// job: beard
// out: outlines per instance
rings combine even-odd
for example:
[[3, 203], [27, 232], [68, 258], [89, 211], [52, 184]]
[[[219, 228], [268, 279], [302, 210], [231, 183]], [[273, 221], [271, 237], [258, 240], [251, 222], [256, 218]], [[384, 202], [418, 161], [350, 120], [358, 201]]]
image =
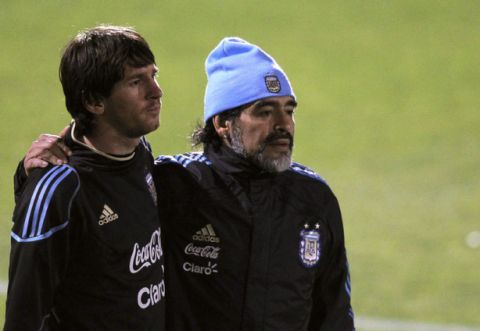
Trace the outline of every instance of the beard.
[[[240, 127], [234, 126], [230, 139], [231, 148], [237, 153], [241, 155], [254, 164], [266, 172], [275, 173], [286, 171], [290, 167], [293, 147], [293, 138], [291, 134], [285, 131], [276, 131], [267, 136], [257, 149], [250, 151], [246, 150], [242, 140], [242, 131]], [[270, 143], [281, 138], [286, 138], [290, 140], [290, 148], [288, 152], [282, 154], [276, 158], [267, 156], [265, 150]]]

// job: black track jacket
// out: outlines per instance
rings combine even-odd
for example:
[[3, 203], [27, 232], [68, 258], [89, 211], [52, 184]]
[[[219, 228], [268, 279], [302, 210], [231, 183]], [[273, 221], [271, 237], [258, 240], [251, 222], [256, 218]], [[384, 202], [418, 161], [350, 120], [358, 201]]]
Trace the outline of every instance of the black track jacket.
[[34, 169], [27, 179], [16, 176], [16, 204], [13, 219], [8, 291], [4, 331], [86, 330], [164, 331], [165, 287], [163, 272], [163, 257], [155, 191], [151, 174], [154, 159], [142, 143], [137, 147], [133, 156], [112, 159], [99, 154], [73, 141], [68, 137], [65, 142], [73, 151], [69, 165], [53, 166], [43, 169]]
[[287, 171], [277, 174], [266, 173], [254, 168], [231, 150], [224, 147], [218, 153], [207, 147], [206, 153], [189, 153], [172, 157], [160, 157], [156, 160], [155, 175], [160, 204], [160, 213], [164, 213], [166, 222], [162, 226], [165, 244], [167, 295], [167, 330], [174, 331], [354, 331], [353, 314], [350, 304], [350, 286], [341, 215], [337, 201], [331, 190], [317, 174], [301, 165], [294, 163]]

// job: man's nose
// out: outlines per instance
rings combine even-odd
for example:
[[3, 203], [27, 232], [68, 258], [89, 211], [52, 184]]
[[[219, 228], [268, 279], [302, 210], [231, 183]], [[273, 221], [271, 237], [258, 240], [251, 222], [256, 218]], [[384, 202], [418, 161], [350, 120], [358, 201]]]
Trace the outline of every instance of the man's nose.
[[156, 79], [153, 79], [153, 80], [150, 86], [150, 91], [149, 95], [151, 99], [152, 98], [158, 99], [162, 97], [164, 93]]
[[280, 112], [276, 114], [275, 118], [274, 129], [279, 131], [283, 130], [291, 133], [293, 128], [294, 122], [292, 117], [291, 114], [289, 114], [284, 112]]

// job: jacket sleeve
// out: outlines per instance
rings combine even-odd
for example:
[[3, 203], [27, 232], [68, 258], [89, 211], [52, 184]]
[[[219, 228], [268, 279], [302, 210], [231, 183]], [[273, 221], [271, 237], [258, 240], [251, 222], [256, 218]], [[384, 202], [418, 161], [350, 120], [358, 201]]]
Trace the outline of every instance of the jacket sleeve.
[[77, 174], [74, 169], [65, 165], [33, 170], [27, 180], [21, 194], [16, 202], [13, 218], [9, 272], [9, 278], [4, 331], [15, 330], [50, 330], [49, 326], [54, 318], [53, 304], [56, 291], [65, 273], [67, 262], [72, 243], [70, 239], [72, 228], [70, 221], [70, 209], [79, 189], [80, 183]]
[[23, 189], [28, 177], [27, 176], [23, 163], [24, 159], [22, 159], [19, 163], [17, 167], [16, 171], [14, 175], [14, 192], [15, 204], [20, 199]]
[[325, 215], [331, 236], [329, 243], [329, 247], [325, 247], [325, 267], [314, 285], [312, 313], [308, 330], [313, 331], [350, 331], [355, 330], [354, 323], [354, 316], [351, 304], [351, 291], [349, 270], [344, 241], [344, 235], [341, 215], [339, 206], [336, 199], [333, 195], [327, 206]]

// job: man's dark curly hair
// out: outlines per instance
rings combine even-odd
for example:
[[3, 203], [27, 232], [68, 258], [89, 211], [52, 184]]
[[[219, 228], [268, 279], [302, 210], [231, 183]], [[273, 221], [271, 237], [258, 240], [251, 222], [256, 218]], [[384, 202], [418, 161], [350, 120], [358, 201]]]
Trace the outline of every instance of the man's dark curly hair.
[[[216, 151], [222, 146], [223, 142], [221, 137], [217, 133], [213, 124], [213, 117], [208, 119], [204, 126], [200, 124], [195, 128], [191, 136], [191, 141], [193, 147], [203, 144], [204, 148], [208, 146], [212, 146]], [[254, 103], [250, 103], [228, 110], [224, 111], [218, 114], [219, 118], [220, 125], [224, 125], [226, 121], [234, 121], [239, 118], [243, 110], [247, 108]]]

